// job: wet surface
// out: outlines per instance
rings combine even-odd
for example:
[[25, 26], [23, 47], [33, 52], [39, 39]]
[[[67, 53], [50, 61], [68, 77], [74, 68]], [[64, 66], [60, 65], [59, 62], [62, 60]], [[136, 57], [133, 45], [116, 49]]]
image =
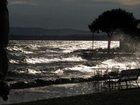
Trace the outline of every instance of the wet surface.
[[21, 89], [15, 90], [11, 90], [10, 94], [9, 99], [7, 102], [3, 102], [1, 98], [0, 101], [0, 103], [3, 104], [7, 104], [11, 103], [9, 104], [15, 103], [28, 102], [38, 100], [54, 98], [61, 97], [76, 96], [74, 95], [87, 94], [94, 93], [95, 91], [95, 89], [92, 83], [88, 82], [90, 83], [84, 83], [70, 84], [56, 85], [41, 87], [35, 88]]

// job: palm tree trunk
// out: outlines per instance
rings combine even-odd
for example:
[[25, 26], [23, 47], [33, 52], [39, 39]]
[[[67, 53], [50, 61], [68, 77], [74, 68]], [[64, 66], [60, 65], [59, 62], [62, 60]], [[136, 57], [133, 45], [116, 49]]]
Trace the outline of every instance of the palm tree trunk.
[[110, 34], [108, 34], [108, 54], [110, 54], [110, 50], [111, 44], [112, 35]]
[[92, 35], [92, 51], [94, 48], [94, 32]]

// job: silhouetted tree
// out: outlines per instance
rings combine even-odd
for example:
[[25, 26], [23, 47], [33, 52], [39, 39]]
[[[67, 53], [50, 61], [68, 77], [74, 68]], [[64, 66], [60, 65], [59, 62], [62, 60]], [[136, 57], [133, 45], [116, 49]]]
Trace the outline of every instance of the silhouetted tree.
[[140, 30], [140, 20], [139, 18], [136, 22], [138, 30], [139, 28]]
[[[136, 29], [134, 32], [136, 32], [136, 38], [137, 36], [140, 40], [140, 19], [136, 21], [137, 28]], [[135, 34], [134, 33], [134, 35], [135, 35]]]
[[113, 10], [106, 11], [103, 13], [89, 25], [89, 29], [90, 29], [92, 33], [99, 32], [103, 32], [107, 33], [108, 37], [108, 53], [110, 53], [110, 45], [112, 37], [114, 32], [119, 29], [120, 30], [124, 32], [129, 33], [129, 31], [136, 29], [136, 20], [132, 13], [128, 12], [124, 11], [126, 10], [118, 9], [111, 9]]

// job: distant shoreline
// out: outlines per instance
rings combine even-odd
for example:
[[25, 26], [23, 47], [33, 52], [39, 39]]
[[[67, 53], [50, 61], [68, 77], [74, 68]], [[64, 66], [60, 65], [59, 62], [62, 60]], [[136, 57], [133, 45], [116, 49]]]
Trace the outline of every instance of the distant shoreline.
[[[48, 35], [44, 36], [46, 35], [42, 36], [16, 36], [12, 35], [12, 37], [11, 35], [9, 39], [12, 40], [69, 40], [73, 41], [71, 40], [80, 41], [93, 41], [91, 40], [100, 41], [108, 41], [108, 40], [107, 36], [101, 36], [103, 35], [99, 36], [95, 36], [93, 39], [92, 35], [66, 35], [68, 36], [64, 35], [66, 36], [60, 35]], [[119, 39], [112, 39], [112, 41], [119, 41]]]

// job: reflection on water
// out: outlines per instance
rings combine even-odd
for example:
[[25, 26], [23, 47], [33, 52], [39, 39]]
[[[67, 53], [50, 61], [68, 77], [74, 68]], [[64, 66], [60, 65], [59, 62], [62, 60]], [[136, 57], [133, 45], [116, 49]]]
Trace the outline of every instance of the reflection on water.
[[44, 63], [58, 62], [63, 62], [61, 61], [65, 62], [76, 61], [78, 62], [79, 61], [86, 61], [80, 57], [74, 57], [62, 58], [58, 58], [48, 59], [43, 57], [41, 58], [29, 58], [25, 59], [26, 61], [26, 63], [31, 64]]
[[[90, 76], [94, 75], [95, 69], [103, 65], [101, 64], [108, 65], [109, 70], [110, 69], [116, 65], [120, 65], [121, 69], [126, 69], [126, 65], [131, 65], [131, 68], [137, 68], [139, 67], [139, 63], [137, 59], [133, 60], [129, 60], [117, 61], [114, 59], [106, 59], [99, 62], [101, 63], [95, 63], [94, 64], [95, 60], [89, 60], [85, 59], [81, 56], [84, 50], [91, 50], [92, 46], [92, 42], [90, 41], [37, 41], [33, 40], [33, 41], [28, 40], [20, 41], [22, 40], [18, 41], [11, 41], [8, 49], [9, 51], [10, 64], [9, 71], [20, 74], [20, 78], [25, 78], [25, 74], [30, 76], [30, 74], [35, 76], [36, 78], [45, 77], [49, 79], [50, 78], [55, 78], [56, 76], [67, 77], [85, 76]], [[94, 44], [94, 49], [100, 48], [105, 49], [103, 48], [107, 48], [107, 41], [95, 41]], [[119, 46], [119, 42], [117, 41], [112, 41], [111, 46], [111, 48], [118, 48]], [[26, 77], [28, 79], [29, 79], [27, 75]], [[22, 77], [23, 73], [24, 75], [23, 77]], [[16, 78], [18, 77], [13, 77]]]

